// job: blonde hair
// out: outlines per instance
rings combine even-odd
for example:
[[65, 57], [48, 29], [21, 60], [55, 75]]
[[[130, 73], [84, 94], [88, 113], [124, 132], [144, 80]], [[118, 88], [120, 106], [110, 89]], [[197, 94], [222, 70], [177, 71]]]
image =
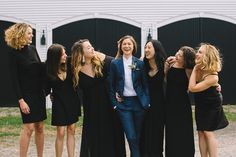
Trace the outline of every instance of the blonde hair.
[[[85, 42], [89, 42], [89, 40], [87, 39], [83, 39], [74, 43], [71, 49], [71, 64], [73, 76], [73, 86], [74, 88], [78, 86], [79, 84], [79, 73], [83, 65], [84, 65], [83, 60], [83, 43]], [[94, 56], [91, 61], [93, 69], [94, 72], [96, 77], [100, 77], [103, 76], [102, 70], [103, 66], [103, 61], [102, 61], [96, 56]]]
[[15, 49], [21, 49], [26, 45], [28, 44], [26, 38], [25, 39], [25, 34], [27, 30], [29, 27], [32, 28], [31, 25], [24, 23], [19, 23], [15, 24], [11, 26], [6, 30], [5, 31], [5, 40], [8, 46], [9, 46]]
[[137, 51], [137, 44], [135, 40], [132, 36], [128, 35], [123, 36], [120, 40], [117, 41], [118, 46], [118, 50], [115, 58], [119, 58], [122, 54], [123, 56], [122, 45], [123, 41], [126, 39], [130, 39], [133, 44], [134, 48], [132, 54], [133, 56]]
[[206, 43], [201, 43], [200, 46], [204, 46], [206, 51], [201, 62], [202, 66], [202, 70], [205, 70], [211, 72], [217, 72], [221, 71], [222, 67], [222, 58], [220, 57], [220, 53], [218, 49], [214, 46], [210, 44]]

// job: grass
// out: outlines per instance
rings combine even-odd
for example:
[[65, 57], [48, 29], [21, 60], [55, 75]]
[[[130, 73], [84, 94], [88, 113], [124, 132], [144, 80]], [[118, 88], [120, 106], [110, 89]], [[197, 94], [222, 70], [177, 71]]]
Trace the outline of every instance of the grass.
[[[19, 110], [18, 108], [0, 108], [0, 140], [2, 137], [7, 138], [5, 137], [15, 136], [19, 136], [22, 125], [22, 123]], [[236, 122], [236, 105], [224, 105], [224, 109], [226, 116], [230, 122]], [[51, 109], [47, 109], [47, 113], [48, 117], [45, 121], [45, 134], [51, 135], [55, 135], [56, 127], [52, 126], [51, 125]], [[78, 124], [77, 122], [77, 127], [76, 132], [81, 133], [81, 129], [82, 125], [83, 117], [80, 117]]]
[[[19, 110], [18, 108], [0, 108], [0, 138], [2, 137], [15, 136], [19, 136], [20, 134], [21, 129], [22, 125], [22, 122]], [[56, 128], [55, 126], [51, 126], [51, 109], [47, 109], [47, 118], [44, 122], [45, 130], [45, 134], [54, 135], [55, 135]], [[77, 125], [77, 132], [79, 132], [80, 133], [82, 125], [83, 118], [81, 116]]]
[[228, 120], [231, 121], [232, 121], [236, 122], [236, 105], [225, 105], [224, 107], [224, 111]]

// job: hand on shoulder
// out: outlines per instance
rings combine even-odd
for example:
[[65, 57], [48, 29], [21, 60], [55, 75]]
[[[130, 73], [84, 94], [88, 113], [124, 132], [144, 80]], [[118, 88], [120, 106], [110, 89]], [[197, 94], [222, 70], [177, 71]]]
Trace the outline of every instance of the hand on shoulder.
[[105, 59], [106, 55], [105, 54], [101, 52], [95, 51], [96, 56], [102, 61]]

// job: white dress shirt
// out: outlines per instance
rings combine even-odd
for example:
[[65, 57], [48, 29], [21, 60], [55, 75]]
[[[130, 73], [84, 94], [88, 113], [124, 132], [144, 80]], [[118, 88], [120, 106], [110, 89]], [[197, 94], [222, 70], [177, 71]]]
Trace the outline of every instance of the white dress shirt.
[[123, 95], [126, 96], [137, 96], [137, 95], [133, 87], [132, 76], [132, 70], [130, 66], [131, 64], [132, 66], [132, 56], [130, 56], [127, 60], [123, 55], [123, 59], [124, 71], [125, 76], [124, 79], [125, 77], [124, 88]]

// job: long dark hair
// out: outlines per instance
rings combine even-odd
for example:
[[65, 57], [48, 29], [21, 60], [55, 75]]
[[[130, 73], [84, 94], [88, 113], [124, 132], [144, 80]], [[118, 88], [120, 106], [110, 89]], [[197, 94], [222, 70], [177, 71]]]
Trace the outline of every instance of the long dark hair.
[[53, 44], [48, 48], [47, 52], [47, 56], [46, 65], [47, 75], [52, 79], [58, 79], [58, 75], [60, 70], [65, 72], [67, 68], [66, 65], [66, 63], [61, 64], [60, 62], [63, 50], [64, 48], [65, 50], [64, 46], [63, 46], [59, 44]]
[[[158, 70], [159, 70], [163, 71], [164, 69], [164, 64], [166, 59], [166, 55], [165, 50], [160, 41], [154, 39], [148, 40], [145, 45], [146, 47], [147, 43], [151, 42], [154, 48], [155, 52], [154, 56], [156, 64], [157, 64]], [[149, 71], [151, 67], [150, 66], [147, 58], [146, 57], [145, 55], [144, 59], [144, 63], [147, 70], [146, 69], [147, 73]]]

